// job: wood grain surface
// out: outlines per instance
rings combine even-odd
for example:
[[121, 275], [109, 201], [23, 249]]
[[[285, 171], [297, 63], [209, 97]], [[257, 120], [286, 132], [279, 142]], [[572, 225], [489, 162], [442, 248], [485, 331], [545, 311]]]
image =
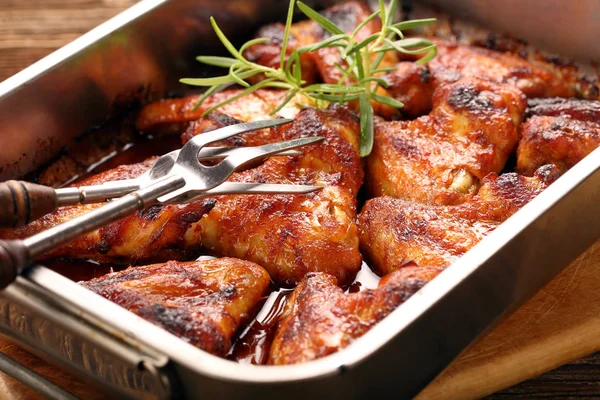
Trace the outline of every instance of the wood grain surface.
[[[491, 394], [490, 399], [511, 399], [525, 396], [539, 398], [576, 397], [600, 398], [600, 352], [581, 358], [600, 349], [600, 248], [599, 241], [525, 305], [470, 348], [419, 396], [424, 399], [477, 398]], [[135, 0], [0, 0], [0, 82], [133, 4]], [[0, 351], [23, 363], [83, 399], [101, 399], [106, 398], [94, 388], [6, 341], [0, 339]], [[0, 373], [0, 399], [16, 400], [42, 398], [7, 375]], [[558, 369], [552, 369], [569, 362]]]

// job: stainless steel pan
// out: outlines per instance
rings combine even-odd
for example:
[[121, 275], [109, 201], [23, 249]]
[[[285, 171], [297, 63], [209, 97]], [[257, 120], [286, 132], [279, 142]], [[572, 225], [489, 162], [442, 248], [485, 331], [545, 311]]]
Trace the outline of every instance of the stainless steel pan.
[[[93, 381], [117, 395], [135, 398], [245, 398], [249, 396], [269, 398], [305, 398], [309, 396], [352, 398], [393, 394], [399, 398], [408, 398], [416, 394], [478, 336], [509, 311], [526, 300], [600, 236], [600, 150], [592, 153], [460, 259], [350, 347], [333, 355], [300, 365], [275, 367], [243, 365], [209, 355], [42, 266], [33, 266], [0, 295], [0, 331], [35, 353], [48, 358]], [[144, 0], [120, 15], [20, 73], [0, 84], [0, 135], [4, 149], [0, 155], [0, 179], [16, 178], [38, 167], [87, 127], [103, 120], [118, 97], [146, 88], [150, 97], [156, 98], [171, 90], [182, 90], [176, 80], [191, 73], [196, 55], [220, 49], [207, 21], [210, 15], [216, 16], [228, 35], [246, 37], [260, 23], [282, 17], [287, 1]], [[572, 45], [584, 47], [587, 36]]]

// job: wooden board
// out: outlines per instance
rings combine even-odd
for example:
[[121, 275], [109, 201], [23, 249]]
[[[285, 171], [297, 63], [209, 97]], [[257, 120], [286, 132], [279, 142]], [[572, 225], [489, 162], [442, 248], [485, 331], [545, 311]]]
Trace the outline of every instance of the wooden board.
[[[600, 264], [600, 240], [562, 272], [535, 296], [487, 335], [479, 340], [428, 387], [419, 397], [423, 399], [455, 399], [478, 398], [535, 376], [566, 363], [580, 358], [600, 349]], [[600, 386], [595, 394], [600, 398]], [[600, 374], [596, 373], [597, 379], [600, 383]]]

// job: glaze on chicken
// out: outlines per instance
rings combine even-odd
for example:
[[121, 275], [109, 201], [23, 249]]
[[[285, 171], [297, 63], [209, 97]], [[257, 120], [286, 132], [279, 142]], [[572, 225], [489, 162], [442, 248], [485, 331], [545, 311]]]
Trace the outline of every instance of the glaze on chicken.
[[[350, 283], [360, 266], [362, 259], [358, 249], [358, 231], [355, 223], [356, 213], [356, 195], [362, 183], [363, 173], [358, 150], [358, 122], [353, 114], [344, 107], [332, 107], [326, 110], [305, 109], [301, 111], [294, 122], [275, 129], [265, 136], [259, 133], [252, 143], [258, 145], [262, 138], [267, 142], [311, 136], [324, 136], [324, 142], [303, 148], [304, 156], [271, 158], [256, 168], [233, 174], [229, 180], [239, 182], [282, 183], [306, 184], [324, 186], [324, 190], [305, 195], [235, 195], [201, 199], [187, 204], [155, 206], [80, 237], [66, 245], [47, 253], [44, 257], [90, 258], [101, 261], [128, 263], [155, 262], [172, 259], [183, 260], [197, 256], [203, 250], [215, 255], [235, 257], [259, 263], [271, 274], [272, 279], [283, 285], [292, 286], [298, 283], [307, 272], [318, 271], [330, 273], [345, 283]], [[3, 238], [20, 238], [30, 236], [100, 205], [64, 207], [20, 229], [6, 232]], [[83, 181], [82, 185], [98, 184], [113, 180], [137, 177], [153, 164], [151, 159], [139, 164], [122, 166]]]
[[517, 150], [517, 162], [516, 171], [529, 176], [542, 165], [551, 163], [557, 166], [561, 172], [565, 172], [597, 148], [600, 144], [600, 101], [594, 101], [554, 98], [556, 99], [534, 99], [529, 101], [529, 106], [526, 113], [529, 117], [521, 128], [522, 139]]
[[[136, 264], [151, 262], [188, 259], [196, 256], [200, 249], [200, 227], [198, 223], [202, 216], [211, 210], [217, 202], [208, 198], [186, 204], [156, 205], [107, 225], [95, 231], [80, 236], [67, 244], [52, 250], [44, 255], [43, 259], [59, 257], [79, 259], [91, 259], [102, 262]], [[103, 204], [92, 204], [62, 207], [21, 228], [0, 230], [0, 237], [4, 239], [25, 238], [83, 214], [101, 206]], [[144, 173], [153, 164], [155, 157], [141, 163], [130, 165], [123, 165], [78, 182], [78, 185], [93, 185], [123, 179], [132, 179]]]
[[375, 137], [373, 151], [367, 159], [366, 182], [370, 196], [389, 196], [431, 204], [455, 204], [465, 201], [476, 193], [480, 180], [489, 173], [502, 171], [508, 157], [516, 148], [519, 138], [518, 129], [526, 104], [525, 99], [520, 91], [509, 86], [471, 78], [438, 87], [433, 96], [434, 109], [429, 115], [410, 121], [377, 122], [375, 126]]
[[542, 166], [532, 177], [525, 177], [515, 173], [509, 173], [500, 175], [490, 174], [483, 181], [480, 189], [476, 196], [462, 204], [450, 206], [434, 206], [388, 197], [380, 197], [367, 201], [359, 217], [361, 251], [371, 267], [381, 275], [388, 274], [410, 263], [414, 263], [420, 266], [449, 266], [477, 243], [485, 236], [517, 211], [558, 178], [560, 173], [553, 165]]
[[245, 261], [229, 258], [186, 262], [170, 261], [166, 263], [129, 268], [123, 271], [109, 274], [80, 284], [188, 342], [212, 354], [223, 356], [229, 351], [233, 336], [241, 326], [252, 318], [257, 306], [269, 288], [270, 281], [268, 273], [258, 265]]
[[442, 268], [430, 267], [402, 268], [383, 278], [376, 289], [369, 289], [356, 293], [344, 293], [333, 276], [321, 273], [309, 273], [295, 290], [289, 299], [280, 321], [270, 351], [268, 363], [273, 365], [294, 364], [308, 361], [323, 357], [346, 347], [369, 330], [432, 279], [441, 272]]

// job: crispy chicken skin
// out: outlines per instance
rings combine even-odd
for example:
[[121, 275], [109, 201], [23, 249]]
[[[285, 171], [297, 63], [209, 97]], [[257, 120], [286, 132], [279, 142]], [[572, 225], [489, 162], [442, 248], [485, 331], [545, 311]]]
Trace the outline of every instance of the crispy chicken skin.
[[[233, 89], [219, 92], [209, 96], [196, 110], [195, 108], [202, 95], [195, 95], [174, 99], [164, 99], [147, 105], [141, 110], [136, 122], [137, 128], [142, 131], [169, 130], [174, 124], [177, 132], [181, 131], [181, 124], [185, 124], [199, 119], [205, 111], [213, 106], [233, 97], [243, 90]], [[285, 96], [285, 91], [260, 89], [219, 108], [218, 113], [227, 115], [238, 120], [246, 122], [259, 120], [272, 119], [277, 117], [294, 118], [301, 108], [296, 103], [306, 104], [307, 99], [298, 95], [298, 99], [293, 99], [277, 113], [273, 115], [269, 115], [280, 103]]]
[[343, 284], [350, 283], [360, 267], [362, 259], [358, 249], [358, 232], [355, 224], [356, 212], [356, 195], [361, 185], [363, 176], [360, 158], [357, 152], [359, 126], [353, 114], [343, 107], [333, 107], [322, 111], [311, 109], [302, 110], [294, 122], [277, 128], [277, 134], [282, 140], [317, 135], [325, 137], [325, 143], [313, 145], [303, 148], [304, 156], [270, 158], [262, 166], [234, 175], [232, 181], [313, 184], [325, 186], [323, 190], [311, 194], [299, 196], [288, 195], [254, 196], [222, 196], [213, 210], [200, 220], [202, 244], [206, 250], [215, 255], [237, 257], [255, 262], [263, 266], [275, 281], [286, 286], [297, 285], [307, 272], [315, 271], [326, 272], [335, 276]]
[[415, 18], [437, 18], [436, 23], [424, 26], [422, 30], [408, 33], [423, 37], [438, 38], [448, 42], [453, 42], [463, 45], [480, 47], [518, 57], [540, 68], [550, 71], [564, 85], [568, 85], [577, 97], [585, 99], [600, 99], [600, 70], [599, 65], [581, 64], [554, 53], [541, 50], [530, 45], [526, 42], [515, 38], [507, 34], [491, 31], [471, 22], [453, 18], [448, 15], [417, 4], [408, 19]]
[[411, 262], [415, 263], [419, 266], [447, 266], [451, 264], [500, 224], [517, 211], [558, 178], [560, 173], [553, 165], [547, 165], [537, 170], [533, 177], [527, 177], [514, 173], [509, 173], [501, 175], [491, 174], [484, 178], [481, 188], [476, 196], [464, 203], [452, 206], [433, 206], [387, 197], [381, 197], [369, 200], [363, 208], [359, 217], [360, 240], [362, 254], [377, 273], [384, 275], [394, 271]]
[[454, 83], [439, 86], [433, 96], [434, 109], [429, 115], [410, 121], [376, 122], [373, 150], [366, 163], [367, 185], [371, 196], [391, 196], [430, 204], [455, 204], [465, 201], [476, 192], [479, 180], [491, 172], [500, 172], [504, 166], [508, 157], [516, 147], [519, 139], [518, 129], [526, 104], [525, 99], [521, 92], [509, 86], [471, 78], [466, 78]]
[[551, 98], [543, 99], [532, 99], [528, 100], [528, 107], [525, 114], [526, 118], [533, 116], [544, 116], [569, 117], [575, 120], [592, 122], [600, 124], [600, 101], [593, 101], [577, 99]]
[[600, 144], [600, 119], [598, 123], [577, 120], [567, 117], [541, 116], [532, 116], [522, 126], [522, 137], [517, 150], [517, 171], [525, 175], [530, 175], [542, 165], [551, 163], [557, 166], [561, 172], [565, 172], [597, 148]]
[[310, 273], [297, 287], [289, 299], [278, 326], [271, 348], [268, 363], [274, 365], [301, 363], [323, 357], [346, 347], [369, 330], [432, 279], [441, 272], [442, 268], [432, 267], [407, 267], [393, 273], [382, 279], [376, 289], [369, 289], [356, 293], [346, 294], [338, 287], [335, 277], [321, 273]]
[[464, 77], [471, 77], [488, 80], [492, 82], [510, 85], [520, 90], [528, 97], [573, 97], [578, 93], [572, 84], [563, 80], [561, 76], [553, 71], [529, 62], [510, 54], [473, 46], [463, 45], [452, 42], [434, 40], [437, 46], [438, 55], [425, 66], [416, 65], [411, 62], [403, 62], [396, 65], [397, 70], [389, 73], [383, 78], [388, 84], [387, 90], [389, 95], [408, 105], [400, 111], [406, 116], [413, 118], [426, 113], [431, 109], [430, 94], [435, 88], [444, 83], [455, 82]]
[[[176, 204], [161, 206], [154, 206], [110, 224], [90, 233], [81, 236], [67, 244], [45, 254], [43, 258], [63, 257], [83, 259], [88, 258], [103, 262], [139, 263], [166, 261], [172, 259], [186, 259], [199, 252], [200, 228], [197, 221], [217, 203], [214, 199], [204, 199], [187, 204]], [[82, 205], [63, 207], [21, 228], [0, 230], [0, 237], [6, 239], [25, 238], [99, 207], [101, 204]], [[77, 185], [90, 185], [99, 184], [115, 180], [135, 178], [143, 173], [152, 165], [154, 157], [141, 163], [121, 166], [80, 181]]]
[[[274, 141], [318, 135], [325, 137], [324, 142], [303, 148], [304, 156], [271, 158], [256, 168], [233, 174], [231, 181], [308, 184], [326, 186], [323, 190], [308, 195], [256, 195], [220, 196], [215, 199], [205, 199], [182, 204], [153, 207], [80, 237], [72, 242], [49, 253], [44, 257], [90, 258], [100, 261], [135, 263], [188, 259], [197, 255], [202, 249], [218, 256], [231, 256], [256, 262], [265, 267], [275, 281], [284, 285], [296, 285], [308, 271], [322, 271], [334, 275], [343, 283], [349, 283], [360, 267], [362, 260], [359, 250], [358, 231], [356, 225], [356, 195], [362, 183], [363, 172], [358, 150], [359, 123], [354, 115], [344, 107], [333, 106], [326, 110], [303, 109], [294, 122], [275, 129], [269, 135]], [[26, 237], [94, 208], [99, 205], [64, 207], [18, 230], [6, 231], [3, 238]], [[86, 185], [139, 176], [151, 165], [152, 159], [139, 164], [122, 166], [91, 178], [81, 183]], [[252, 144], [260, 144], [257, 138]]]
[[231, 258], [186, 262], [170, 261], [166, 263], [129, 268], [123, 271], [109, 274], [80, 284], [145, 319], [190, 343], [210, 353], [224, 357], [231, 347], [231, 339], [243, 323], [252, 318], [257, 306], [269, 288], [270, 281], [267, 272], [256, 264]]

